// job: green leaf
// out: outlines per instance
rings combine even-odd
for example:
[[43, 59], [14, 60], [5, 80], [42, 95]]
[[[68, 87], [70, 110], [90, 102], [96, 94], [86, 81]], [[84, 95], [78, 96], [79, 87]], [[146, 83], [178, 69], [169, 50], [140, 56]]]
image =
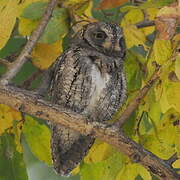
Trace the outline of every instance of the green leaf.
[[31, 4], [26, 8], [24, 10], [21, 16], [22, 17], [33, 20], [37, 20], [41, 18], [47, 5], [47, 2], [43, 2], [39, 1], [40, 2], [35, 2]]
[[2, 134], [4, 135], [0, 136], [0, 179], [3, 180], [26, 180], [28, 179], [25, 165], [23, 159], [23, 154], [16, 151], [15, 139], [13, 135], [9, 134]]
[[37, 68], [33, 66], [31, 62], [29, 61], [25, 63], [21, 69], [20, 73], [19, 71], [17, 75], [13, 80], [13, 82], [17, 84], [17, 85], [21, 85], [23, 81], [25, 81], [30, 75], [31, 77], [31, 74], [37, 70]]
[[45, 162], [49, 165], [53, 164], [52, 163], [52, 161], [50, 149], [50, 138], [51, 136], [50, 131], [46, 125], [38, 123], [36, 120], [29, 116], [26, 116], [26, 120], [24, 125], [23, 128], [23, 132], [25, 136], [27, 142], [33, 154], [39, 159]]
[[6, 57], [11, 55], [15, 53], [19, 53], [23, 46], [26, 42], [26, 39], [22, 37], [14, 37], [10, 38], [6, 45], [0, 50], [0, 58], [6, 58]]
[[64, 8], [59, 8], [55, 10], [52, 17], [45, 30], [45, 31], [40, 39], [40, 42], [45, 43], [53, 43], [58, 40], [61, 40], [68, 32], [69, 28], [68, 13], [66, 9]]
[[109, 9], [99, 10], [97, 9], [101, 0], [93, 0], [93, 6], [91, 10], [92, 14], [94, 18], [100, 20], [98, 21], [109, 22], [115, 22], [119, 23], [120, 19], [122, 18], [122, 14], [119, 13], [119, 7], [117, 8], [113, 8]]
[[[136, 57], [131, 53], [129, 52], [131, 51], [127, 51], [126, 59], [125, 64], [125, 72], [127, 72], [126, 74], [127, 84], [127, 88], [129, 92], [135, 91], [141, 87], [142, 76], [142, 72], [136, 60]], [[133, 72], [132, 70], [133, 68]]]
[[120, 180], [124, 179], [124, 177], [129, 180], [133, 180], [139, 175], [145, 180], [151, 180], [151, 176], [149, 172], [142, 166], [136, 163], [129, 163], [127, 164], [126, 164], [120, 172], [117, 177], [116, 180]]
[[121, 169], [123, 165], [122, 161], [123, 159], [123, 155], [122, 155], [118, 152], [116, 152], [109, 158], [108, 159], [97, 163], [87, 164], [86, 163], [82, 164], [80, 171], [81, 180], [101, 180], [99, 179], [106, 180], [114, 180], [116, 177], [118, 173]]

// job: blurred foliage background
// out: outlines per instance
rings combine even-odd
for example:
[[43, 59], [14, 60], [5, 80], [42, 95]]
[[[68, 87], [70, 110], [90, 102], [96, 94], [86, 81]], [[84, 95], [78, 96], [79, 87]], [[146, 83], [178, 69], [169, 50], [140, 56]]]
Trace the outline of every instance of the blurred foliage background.
[[[47, 69], [68, 46], [70, 39], [84, 24], [97, 21], [104, 21], [118, 24], [123, 28], [127, 49], [125, 68], [127, 78], [128, 96], [127, 103], [116, 114], [113, 119], [115, 121], [120, 117], [122, 110], [126, 108], [127, 104], [135, 97], [140, 88], [146, 83], [153, 73], [157, 64], [161, 66], [161, 71], [160, 78], [150, 91], [139, 107], [128, 120], [124, 127], [125, 133], [135, 141], [141, 144], [147, 149], [158, 156], [163, 159], [167, 159], [175, 152], [180, 156], [180, 92], [180, 33], [179, 23], [180, 15], [180, 4], [175, 0], [134, 0], [132, 1], [124, 0], [59, 0], [51, 18], [43, 34], [32, 52], [32, 56], [13, 80], [14, 84], [19, 87], [31, 90], [35, 90], [41, 82], [42, 78], [42, 72]], [[81, 164], [72, 172], [73, 176], [64, 178], [55, 174], [52, 167], [50, 148], [50, 131], [47, 125], [43, 120], [23, 114], [12, 109], [6, 105], [0, 104], [0, 180], [39, 180], [44, 179], [54, 180], [58, 179], [79, 180], [121, 180], [125, 179], [132, 180], [153, 180], [157, 179], [139, 164], [133, 163], [125, 156], [119, 152], [113, 147], [99, 140], [97, 140]], [[27, 41], [29, 36], [37, 26], [47, 5], [48, 0], [0, 0], [0, 58], [12, 62], [18, 55]], [[155, 25], [142, 28], [136, 26], [143, 21], [153, 21]], [[172, 165], [180, 171], [180, 160], [178, 160]], [[0, 64], [0, 76], [6, 71], [6, 67]]]

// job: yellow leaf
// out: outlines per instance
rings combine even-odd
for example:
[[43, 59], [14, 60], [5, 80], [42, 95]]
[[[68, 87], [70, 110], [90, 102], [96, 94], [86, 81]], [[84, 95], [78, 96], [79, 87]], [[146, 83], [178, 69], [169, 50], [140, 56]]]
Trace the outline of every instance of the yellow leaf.
[[177, 7], [170, 7], [166, 6], [161, 9], [160, 10], [157, 15], [158, 16], [167, 16], [167, 14], [170, 18], [170, 16], [175, 17], [180, 17], [180, 7], [176, 6]]
[[131, 24], [135, 24], [144, 20], [144, 16], [143, 12], [139, 9], [131, 9], [124, 17], [121, 22], [121, 26], [123, 27], [128, 25]]
[[177, 142], [178, 140], [179, 142], [179, 131], [175, 125], [174, 126], [174, 122], [178, 120], [180, 116], [180, 114], [172, 108], [171, 108], [164, 114], [162, 120], [161, 118], [161, 122], [157, 124], [157, 132], [156, 136], [152, 130], [151, 133], [152, 134], [147, 135], [147, 134], [143, 136], [144, 142], [143, 144], [145, 148], [146, 148], [152, 152], [153, 153], [157, 155], [161, 158], [164, 159], [168, 159], [173, 153], [177, 152], [177, 150], [179, 146]]
[[170, 82], [167, 84], [166, 93], [167, 99], [169, 104], [173, 106], [171, 107], [174, 107], [179, 113], [180, 111], [180, 82]]
[[21, 135], [22, 131], [23, 121], [19, 122], [18, 121], [14, 127], [13, 125], [12, 133], [16, 134], [15, 135], [16, 150], [19, 152], [23, 152], [23, 151], [21, 143]]
[[125, 165], [117, 176], [116, 179], [117, 180], [121, 180], [125, 179], [130, 180], [135, 180], [138, 175], [139, 175], [145, 180], [150, 180], [152, 179], [150, 173], [142, 166], [138, 164], [134, 163], [128, 163], [127, 165], [126, 163], [126, 167]]
[[180, 54], [179, 54], [176, 59], [175, 64], [175, 71], [176, 75], [180, 81]]
[[178, 168], [179, 170], [180, 166], [180, 159], [176, 160], [173, 164], [173, 168]]
[[1, 1], [0, 2], [0, 34], [0, 49], [3, 48], [9, 39], [14, 26], [16, 21], [16, 19], [18, 12], [18, 0], [3, 0]]
[[112, 155], [113, 152], [115, 152], [114, 148], [108, 144], [103, 142], [101, 142], [97, 140], [95, 144], [92, 147], [87, 155], [84, 159], [84, 162], [87, 163], [94, 163], [102, 161], [106, 159], [111, 155]]
[[80, 170], [80, 165], [79, 165], [71, 171], [71, 174], [74, 175], [78, 174]]
[[159, 102], [161, 107], [162, 113], [164, 113], [169, 110], [169, 109], [173, 106], [169, 104], [166, 94], [166, 91], [163, 87], [162, 95]]
[[155, 103], [151, 103], [150, 106], [148, 113], [149, 116], [153, 121], [154, 122], [158, 123], [160, 120], [161, 113], [161, 109], [159, 105], [159, 102], [153, 102]]
[[11, 127], [13, 127], [13, 121], [16, 120], [18, 121], [21, 120], [21, 113], [5, 105], [1, 104], [0, 105], [0, 134], [1, 134], [7, 129]]
[[33, 61], [32, 61], [34, 65], [41, 69], [47, 69], [56, 59], [61, 53], [62, 51], [62, 40], [60, 41], [58, 41], [52, 44], [38, 43], [37, 43], [35, 48], [34, 49], [32, 53], [33, 59]]
[[159, 10], [158, 8], [148, 8], [146, 9], [147, 15], [149, 20], [154, 20]]
[[126, 25], [128, 26], [125, 26], [124, 25], [123, 30], [125, 37], [126, 44], [127, 48], [130, 48], [134, 46], [143, 45], [146, 50], [147, 48], [146, 44], [145, 46], [146, 39], [145, 35], [142, 30], [138, 29], [137, 28], [136, 26], [132, 25]]
[[92, 12], [93, 2], [91, 0], [88, 7], [84, 12], [84, 14], [89, 17], [92, 17]]
[[172, 53], [172, 48], [171, 41], [169, 40], [160, 40], [156, 39], [153, 46], [154, 57], [156, 62], [161, 65], [165, 62], [171, 57]]
[[20, 17], [19, 20], [20, 20], [19, 23], [18, 29], [20, 34], [24, 36], [29, 36], [32, 32], [37, 26], [39, 22], [39, 21], [32, 20]]

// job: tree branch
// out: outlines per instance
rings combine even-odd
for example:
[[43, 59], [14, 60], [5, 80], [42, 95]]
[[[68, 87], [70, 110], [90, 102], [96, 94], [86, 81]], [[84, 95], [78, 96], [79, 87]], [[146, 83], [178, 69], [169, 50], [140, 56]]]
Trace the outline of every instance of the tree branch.
[[45, 28], [48, 23], [51, 16], [54, 8], [55, 8], [57, 1], [58, 0], [50, 0], [48, 5], [42, 18], [40, 22], [40, 23], [37, 28], [32, 34], [30, 37], [30, 38], [25, 46], [18, 57], [17, 58], [10, 66], [8, 70], [2, 77], [0, 81], [1, 84], [3, 85], [7, 85], [9, 82], [17, 73], [21, 68], [23, 65], [27, 60], [27, 59], [30, 55], [33, 49], [33, 48], [43, 32]]
[[150, 152], [143, 148], [143, 147], [124, 135], [123, 131], [120, 131], [118, 127], [114, 126], [110, 127], [98, 122], [88, 123], [85, 117], [65, 109], [57, 105], [52, 104], [41, 99], [39, 99], [29, 91], [16, 88], [12, 86], [0, 86], [0, 102], [9, 106], [19, 111], [27, 113], [37, 117], [57, 123], [80, 132], [85, 135], [89, 134], [102, 140], [116, 147], [120, 151], [127, 155], [133, 162], [139, 163], [156, 176], [164, 180], [179, 180], [180, 176], [176, 172], [167, 162], [159, 158]]
[[124, 111], [121, 115], [120, 119], [116, 122], [113, 124], [118, 127], [122, 127], [125, 122], [130, 116], [137, 108], [142, 101], [142, 100], [146, 95], [149, 91], [150, 89], [159, 77], [160, 69], [159, 65], [157, 68], [156, 66], [156, 69], [154, 73], [150, 79], [144, 87], [139, 91], [137, 96], [132, 100]]
[[0, 64], [2, 64], [8, 68], [9, 68], [11, 64], [8, 60], [0, 58]]

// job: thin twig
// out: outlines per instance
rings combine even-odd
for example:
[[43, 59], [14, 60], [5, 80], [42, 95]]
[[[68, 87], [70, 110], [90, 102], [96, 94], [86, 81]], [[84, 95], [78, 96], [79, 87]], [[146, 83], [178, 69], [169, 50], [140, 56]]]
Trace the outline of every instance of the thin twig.
[[37, 28], [32, 34], [30, 37], [30, 38], [25, 46], [18, 57], [17, 58], [11, 65], [9, 69], [2, 77], [0, 81], [1, 85], [7, 85], [12, 78], [18, 73], [22, 66], [27, 60], [27, 59], [30, 55], [36, 43], [42, 34], [45, 28], [48, 23], [51, 16], [54, 8], [55, 8], [57, 1], [58, 0], [50, 0], [43, 16], [40, 22], [40, 23]]
[[167, 160], [165, 160], [167, 164], [169, 164], [171, 167], [172, 165], [175, 161], [179, 159], [177, 155], [177, 153], [175, 153]]
[[148, 151], [138, 144], [126, 136], [124, 134], [118, 127], [114, 126], [107, 126], [102, 123], [98, 122], [94, 122], [88, 123], [87, 119], [81, 115], [75, 113], [65, 109], [60, 106], [52, 104], [41, 99], [34, 95], [29, 91], [16, 88], [12, 86], [0, 86], [0, 102], [22, 112], [27, 113], [45, 120], [48, 120], [54, 123], [60, 124], [68, 128], [76, 130], [85, 135], [91, 135], [104, 141], [116, 147], [120, 151], [127, 155], [132, 161], [140, 164], [156, 176], [163, 180], [180, 180], [180, 175], [178, 175], [174, 169], [165, 161], [159, 158], [152, 153]]
[[152, 26], [156, 25], [155, 24], [155, 22], [153, 21], [149, 21], [145, 20], [147, 21], [143, 21], [141, 22], [136, 24], [137, 29], [138, 28], [142, 28]]
[[39, 70], [35, 71], [35, 72], [30, 75], [32, 76], [30, 76], [24, 81], [20, 87], [26, 89], [27, 89], [31, 86], [32, 82], [43, 72], [40, 70]]
[[0, 64], [2, 64], [8, 68], [9, 68], [11, 64], [8, 60], [0, 58]]
[[117, 127], [121, 127], [130, 116], [137, 108], [142, 101], [142, 100], [146, 95], [148, 93], [150, 89], [157, 80], [159, 78], [160, 68], [161, 67], [157, 67], [155, 71], [150, 79], [144, 87], [140, 90], [139, 90], [138, 94], [129, 104], [122, 114], [119, 120], [113, 124], [116, 125]]

